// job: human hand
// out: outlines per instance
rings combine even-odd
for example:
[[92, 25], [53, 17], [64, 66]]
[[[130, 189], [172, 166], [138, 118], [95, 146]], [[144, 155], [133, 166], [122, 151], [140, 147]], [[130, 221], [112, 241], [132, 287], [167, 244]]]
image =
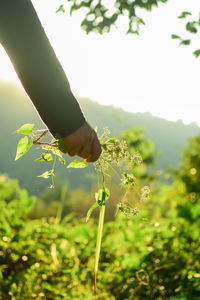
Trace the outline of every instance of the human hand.
[[81, 127], [71, 134], [63, 138], [66, 147], [64, 153], [66, 153], [70, 155], [71, 156], [77, 155], [83, 158], [88, 162], [95, 162], [99, 157], [101, 153], [101, 147], [96, 133], [90, 126], [86, 121]]

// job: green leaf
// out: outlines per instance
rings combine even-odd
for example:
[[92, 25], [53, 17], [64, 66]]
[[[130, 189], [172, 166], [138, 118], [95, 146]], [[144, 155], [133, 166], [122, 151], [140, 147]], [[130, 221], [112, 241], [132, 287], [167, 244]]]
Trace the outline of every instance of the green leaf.
[[180, 39], [180, 36], [173, 34], [171, 36], [172, 39]]
[[195, 25], [196, 25], [196, 22], [188, 22], [186, 25], [186, 30], [190, 32], [191, 33], [196, 34], [198, 31]]
[[191, 41], [192, 40], [182, 40], [180, 43], [180, 45], [186, 45], [184, 46], [190, 45]]
[[55, 140], [59, 150], [62, 152], [64, 152], [66, 148], [66, 145], [64, 139], [58, 134], [56, 134], [56, 139]]
[[17, 150], [15, 160], [17, 160], [22, 156], [29, 150], [32, 145], [33, 141], [32, 143], [32, 140], [28, 140], [28, 138], [26, 135], [24, 138], [20, 139], [20, 140], [17, 146]]
[[112, 138], [108, 138], [104, 143], [105, 144], [114, 144], [118, 143], [118, 139], [114, 137], [110, 137]]
[[107, 149], [108, 146], [112, 146], [113, 145], [114, 146], [118, 144], [119, 142], [120, 141], [116, 138], [114, 137], [110, 137], [112, 138], [109, 138], [101, 145], [104, 150], [108, 150]]
[[66, 164], [66, 161], [62, 158], [58, 156], [58, 160], [63, 164]]
[[99, 206], [98, 203], [99, 202], [95, 202], [90, 208], [87, 213], [86, 221], [87, 223], [89, 219], [93, 210], [97, 207]]
[[200, 49], [197, 50], [192, 53], [196, 56], [194, 57], [198, 58], [200, 55]]
[[48, 152], [42, 153], [42, 156], [38, 159], [36, 159], [36, 161], [40, 161], [51, 162], [53, 159], [52, 154]]
[[32, 128], [33, 130], [34, 124], [30, 124], [28, 123], [23, 125], [17, 130], [13, 132], [18, 133], [28, 135], [33, 133]]
[[60, 5], [58, 9], [57, 8], [56, 13], [61, 12], [63, 12], [64, 14], [65, 11], [63, 3], [62, 5]]
[[49, 150], [51, 150], [53, 154], [57, 155], [58, 157], [63, 158], [63, 153], [57, 148], [53, 147]]
[[108, 199], [110, 197], [110, 193], [109, 189], [105, 188], [106, 189], [99, 189], [97, 193], [95, 193], [95, 198], [99, 206], [105, 205], [105, 203]]
[[187, 11], [183, 11], [179, 17], [178, 18], [180, 19], [185, 18], [190, 15], [191, 15], [193, 14]]
[[55, 176], [54, 171], [55, 170], [49, 170], [51, 171], [47, 171], [36, 177], [46, 178], [50, 178], [49, 177]]
[[68, 168], [84, 168], [88, 166], [88, 163], [83, 160], [75, 160], [71, 162], [67, 167]]

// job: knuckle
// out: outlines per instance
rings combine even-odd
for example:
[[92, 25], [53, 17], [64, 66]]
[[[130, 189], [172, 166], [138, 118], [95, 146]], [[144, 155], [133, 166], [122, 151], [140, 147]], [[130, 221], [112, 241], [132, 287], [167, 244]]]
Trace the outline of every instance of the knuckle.
[[75, 156], [77, 154], [74, 152], [68, 152], [68, 155], [71, 156]]

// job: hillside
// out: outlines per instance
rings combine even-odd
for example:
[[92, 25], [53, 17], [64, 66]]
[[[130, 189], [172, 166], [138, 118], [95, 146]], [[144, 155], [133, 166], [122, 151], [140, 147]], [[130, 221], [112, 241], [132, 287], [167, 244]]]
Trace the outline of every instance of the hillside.
[[[146, 128], [145, 132], [145, 136], [153, 141], [156, 147], [156, 150], [160, 152], [160, 156], [157, 159], [157, 167], [162, 170], [168, 166], [177, 166], [179, 161], [181, 152], [185, 146], [188, 138], [199, 133], [200, 129], [196, 124], [184, 125], [182, 121], [174, 122], [169, 121], [153, 116], [149, 113], [134, 113], [126, 112], [121, 109], [110, 106], [104, 106], [85, 98], [79, 99], [83, 110], [89, 122], [93, 126], [97, 126], [101, 130], [105, 127], [109, 128], [113, 135], [119, 135], [124, 129], [138, 126], [142, 126]], [[12, 178], [18, 178], [22, 187], [26, 187], [31, 194], [40, 194], [43, 189], [48, 186], [47, 182], [35, 177], [47, 169], [47, 166], [40, 163], [35, 163], [32, 161], [40, 155], [35, 151], [31, 151], [25, 157], [18, 161], [14, 162], [17, 142], [21, 136], [12, 133], [24, 123], [34, 123], [38, 129], [44, 127], [32, 105], [22, 89], [12, 84], [0, 83], [0, 117], [1, 123], [0, 132], [1, 144], [0, 148], [1, 152], [0, 161], [0, 173], [6, 173]], [[59, 167], [58, 172], [63, 181], [68, 181], [71, 188], [84, 187], [88, 188], [90, 181], [85, 176], [84, 170], [78, 172], [78, 178], [76, 170], [68, 170]]]

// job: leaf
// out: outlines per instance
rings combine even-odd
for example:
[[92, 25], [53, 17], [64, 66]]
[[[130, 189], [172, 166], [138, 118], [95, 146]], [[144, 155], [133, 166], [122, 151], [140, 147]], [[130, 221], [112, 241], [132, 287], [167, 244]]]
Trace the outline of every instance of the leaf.
[[171, 36], [172, 39], [180, 39], [180, 36], [173, 34]]
[[65, 11], [63, 3], [62, 5], [60, 5], [58, 9], [57, 8], [56, 13], [61, 12], [63, 12], [64, 14]]
[[180, 19], [185, 18], [190, 15], [191, 15], [193, 14], [187, 11], [183, 11], [179, 17], [178, 18]]
[[93, 210], [97, 207], [99, 206], [98, 203], [99, 202], [95, 202], [90, 208], [87, 213], [86, 221], [87, 223], [89, 219]]
[[66, 161], [62, 158], [58, 156], [58, 160], [63, 164], [66, 164]]
[[34, 124], [30, 124], [28, 123], [23, 125], [17, 130], [13, 132], [18, 133], [28, 135], [33, 133], [32, 128], [33, 130]]
[[64, 139], [58, 134], [56, 134], [56, 139], [55, 140], [59, 150], [62, 152], [65, 152], [66, 146]]
[[119, 142], [120, 141], [116, 138], [114, 137], [110, 137], [112, 138], [109, 138], [101, 145], [104, 150], [108, 150], [107, 149], [108, 146], [112, 146], [113, 145], [114, 146], [118, 144]]
[[114, 137], [110, 137], [112, 138], [108, 138], [104, 143], [105, 144], [114, 144], [118, 143], [118, 139]]
[[180, 45], [186, 45], [184, 46], [190, 45], [191, 41], [192, 40], [182, 40], [180, 43]]
[[53, 159], [52, 154], [48, 152], [42, 153], [42, 156], [38, 159], [36, 159], [36, 161], [40, 161], [51, 162]]
[[47, 171], [36, 177], [46, 178], [50, 178], [49, 177], [55, 176], [54, 171], [53, 169], [49, 171]]
[[107, 189], [99, 189], [97, 193], [95, 193], [95, 198], [99, 206], [105, 205], [105, 203], [108, 199], [110, 197], [110, 193], [109, 189], [105, 188]]
[[188, 22], [186, 25], [186, 30], [190, 32], [191, 33], [196, 34], [198, 31], [195, 25], [196, 25], [196, 22]]
[[194, 57], [198, 58], [200, 55], [200, 49], [197, 50], [192, 53], [196, 56]]
[[88, 166], [88, 163], [83, 160], [75, 160], [71, 162], [67, 167], [68, 168], [84, 168]]
[[63, 153], [57, 148], [53, 147], [49, 150], [51, 150], [53, 154], [57, 155], [58, 157], [63, 158]]
[[26, 135], [24, 138], [20, 139], [20, 140], [17, 146], [17, 150], [15, 160], [17, 160], [22, 156], [29, 150], [32, 145], [33, 141], [32, 143], [32, 140], [28, 140], [28, 138]]

